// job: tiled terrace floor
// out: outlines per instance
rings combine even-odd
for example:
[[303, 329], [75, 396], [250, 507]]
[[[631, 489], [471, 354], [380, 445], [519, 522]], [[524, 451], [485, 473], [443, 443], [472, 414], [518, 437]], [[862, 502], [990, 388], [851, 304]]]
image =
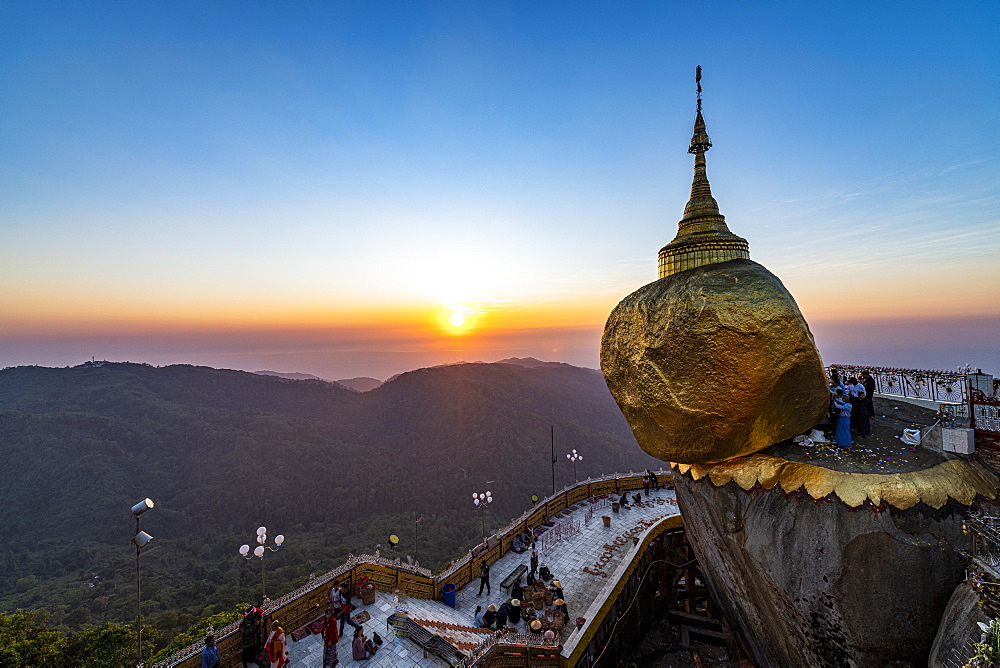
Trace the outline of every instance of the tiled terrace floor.
[[[584, 524], [586, 509], [590, 504], [586, 501], [576, 504], [567, 516], [556, 515], [552, 522], [579, 522], [580, 533], [555, 543], [545, 551], [539, 551], [539, 564], [547, 566], [562, 584], [571, 620], [586, 613], [591, 604], [614, 584], [610, 576], [632, 550], [630, 542], [614, 551], [612, 559], [601, 568], [609, 577], [583, 572], [584, 566], [592, 569], [604, 550], [603, 546], [635, 527], [641, 520], [651, 521], [679, 513], [673, 491], [662, 489], [649, 496], [651, 503], [614, 513], [607, 507], [596, 510], [588, 524]], [[379, 667], [447, 666], [445, 662], [433, 656], [424, 657], [420, 647], [408, 639], [395, 637], [386, 627], [386, 621], [397, 605], [391, 594], [379, 592], [377, 602], [368, 606], [360, 606], [355, 614], [365, 609], [372, 619], [364, 624], [366, 635], [378, 632], [385, 641], [381, 650], [370, 660], [358, 662], [351, 659], [351, 640], [353, 629], [348, 625], [338, 647], [339, 665]], [[492, 594], [478, 597], [479, 580], [475, 580], [458, 591], [455, 609], [440, 602], [413, 598], [402, 601], [412, 619], [473, 626], [475, 606], [499, 605], [509, 598], [499, 587], [501, 581], [520, 564], [528, 565], [529, 553], [517, 554], [510, 552], [491, 565]], [[322, 641], [318, 635], [310, 635], [297, 642], [290, 642], [289, 655], [293, 665], [314, 668], [322, 667]], [[473, 634], [443, 632], [437, 628], [429, 628], [433, 632], [463, 641]], [[576, 630], [570, 622], [563, 631], [564, 644]], [[604, 527], [601, 515], [612, 516], [611, 527]], [[526, 629], [523, 620], [514, 626], [522, 631]], [[355, 596], [355, 604], [361, 603]], [[641, 539], [643, 532], [636, 535]]]

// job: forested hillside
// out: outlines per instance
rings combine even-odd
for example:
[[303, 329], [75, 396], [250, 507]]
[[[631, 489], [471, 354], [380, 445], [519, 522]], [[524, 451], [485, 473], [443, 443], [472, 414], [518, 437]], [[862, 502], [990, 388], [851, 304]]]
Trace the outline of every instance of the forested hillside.
[[[342, 562], [349, 552], [373, 549], [393, 532], [401, 536], [400, 551], [435, 569], [464, 552], [480, 538], [480, 518], [471, 502], [472, 491], [493, 491], [488, 524], [498, 527], [530, 506], [530, 495], [550, 492], [549, 428], [555, 425], [558, 487], [572, 481], [572, 469], [563, 455], [574, 447], [584, 454], [579, 476], [655, 465], [636, 445], [599, 372], [560, 364], [462, 364], [408, 372], [364, 394], [321, 381], [296, 380], [202, 367], [117, 364], [69, 368], [17, 367], [0, 372], [0, 610], [29, 609], [51, 612], [53, 623], [78, 628], [107, 620], [127, 620], [134, 615], [134, 553], [129, 506], [148, 495], [157, 505], [142, 517], [142, 528], [156, 538], [143, 552], [143, 597], [146, 616], [166, 637], [198, 618], [259, 597], [259, 562], [240, 559], [237, 547], [251, 542], [257, 525], [286, 536], [285, 548], [267, 556], [269, 595], [277, 595]], [[418, 545], [414, 546], [414, 517], [420, 516]]]

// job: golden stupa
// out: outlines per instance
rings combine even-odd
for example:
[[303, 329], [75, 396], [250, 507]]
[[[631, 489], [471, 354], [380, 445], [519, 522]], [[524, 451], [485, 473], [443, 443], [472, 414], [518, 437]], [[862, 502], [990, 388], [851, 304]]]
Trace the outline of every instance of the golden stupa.
[[749, 243], [729, 230], [710, 189], [705, 156], [711, 145], [701, 107], [701, 67], [696, 76], [698, 93], [696, 118], [689, 152], [696, 156], [690, 197], [674, 239], [659, 251], [659, 278], [625, 298], [610, 314], [602, 340], [601, 367], [610, 391], [626, 417], [642, 449], [663, 460], [687, 463], [715, 462], [752, 453], [803, 432], [816, 424], [828, 406], [828, 394], [823, 367], [812, 335], [793, 298], [775, 276], [749, 258]]

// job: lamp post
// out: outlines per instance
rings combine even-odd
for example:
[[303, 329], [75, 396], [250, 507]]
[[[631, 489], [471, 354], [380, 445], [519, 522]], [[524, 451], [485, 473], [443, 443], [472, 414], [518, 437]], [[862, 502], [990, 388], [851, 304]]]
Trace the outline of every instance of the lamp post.
[[475, 506], [479, 507], [481, 512], [482, 530], [484, 538], [484, 544], [486, 540], [485, 517], [484, 511], [486, 506], [493, 501], [493, 499], [490, 491], [486, 491], [485, 494], [477, 493], [473, 493], [473, 501]]
[[418, 544], [418, 526], [421, 518], [415, 516], [414, 523], [414, 553], [413, 557], [415, 562], [419, 561], [418, 560], [417, 548]]
[[574, 471], [574, 482], [577, 483], [577, 469], [576, 462], [583, 459], [582, 455], [578, 454], [576, 449], [572, 449], [572, 454], [567, 454], [566, 457], [573, 463]]
[[248, 560], [254, 557], [260, 558], [261, 564], [262, 592], [262, 605], [267, 602], [265, 572], [264, 560], [265, 550], [274, 552], [281, 547], [284, 541], [284, 535], [277, 535], [274, 540], [275, 547], [266, 546], [267, 535], [266, 534], [266, 527], [261, 526], [257, 529], [256, 538], [258, 545], [253, 551], [251, 558], [250, 553], [250, 546], [245, 544], [239, 548], [239, 553], [243, 558]]
[[141, 549], [151, 541], [153, 537], [139, 528], [139, 518], [146, 511], [154, 507], [153, 501], [147, 497], [130, 508], [135, 521], [135, 534], [132, 541], [136, 548], [136, 570], [137, 592], [137, 668], [141, 668], [143, 664], [141, 640], [142, 631], [141, 614], [141, 593], [140, 560]]
[[557, 461], [554, 452], [554, 425], [550, 425], [550, 445], [551, 467], [552, 495], [555, 496], [555, 465]]

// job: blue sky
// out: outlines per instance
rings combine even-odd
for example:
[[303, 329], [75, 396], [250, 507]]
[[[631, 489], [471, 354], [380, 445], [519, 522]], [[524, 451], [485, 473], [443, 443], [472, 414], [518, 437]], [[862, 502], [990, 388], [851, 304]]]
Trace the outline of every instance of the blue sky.
[[[997, 3], [526, 3], [426, 2], [312, 3], [5, 3], [0, 9], [0, 312], [0, 364], [74, 364], [90, 355], [254, 368], [382, 375], [423, 363], [532, 354], [593, 366], [602, 322], [617, 300], [655, 277], [656, 251], [673, 237], [690, 185], [692, 162], [686, 151], [694, 113], [694, 66], [704, 67], [705, 114], [715, 147], [708, 155], [709, 178], [731, 229], [750, 240], [752, 257], [774, 271], [795, 295], [829, 361], [874, 363], [909, 350], [895, 365], [940, 366], [971, 362], [999, 370], [1000, 268], [1000, 66]], [[461, 311], [479, 326], [477, 337], [437, 333], [427, 313]], [[875, 331], [899, 332], [906, 345], [885, 348]]]

